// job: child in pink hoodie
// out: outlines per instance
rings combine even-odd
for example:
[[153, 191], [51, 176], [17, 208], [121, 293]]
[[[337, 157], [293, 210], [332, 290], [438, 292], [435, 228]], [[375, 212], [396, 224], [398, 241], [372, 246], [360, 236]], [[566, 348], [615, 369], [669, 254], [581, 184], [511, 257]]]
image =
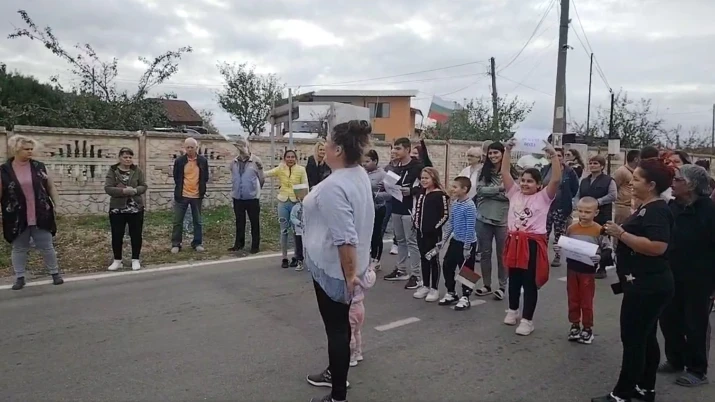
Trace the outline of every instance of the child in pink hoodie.
[[364, 291], [372, 287], [376, 281], [376, 275], [371, 264], [366, 272], [360, 283], [355, 286], [352, 301], [349, 312], [349, 319], [351, 327], [351, 341], [350, 346], [351, 350], [350, 367], [357, 366], [358, 362], [363, 361], [361, 331], [364, 321], [365, 315], [364, 299], [365, 295]]

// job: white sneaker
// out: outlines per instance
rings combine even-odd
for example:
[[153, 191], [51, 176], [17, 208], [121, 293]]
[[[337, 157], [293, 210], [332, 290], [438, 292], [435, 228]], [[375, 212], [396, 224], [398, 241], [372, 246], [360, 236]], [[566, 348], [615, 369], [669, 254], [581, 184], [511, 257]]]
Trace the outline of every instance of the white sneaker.
[[122, 260], [114, 260], [112, 264], [108, 267], [108, 271], [116, 271], [122, 268]]
[[364, 360], [364, 358], [362, 354], [356, 354], [355, 359], [356, 361], [360, 362]]
[[353, 360], [351, 359], [349, 363], [350, 368], [351, 367], [354, 367], [358, 365], [358, 361], [357, 360]]
[[132, 262], [132, 269], [133, 271], [137, 271], [141, 269], [141, 264], [139, 259], [133, 259]]
[[517, 335], [527, 336], [531, 334], [534, 330], [534, 326], [533, 321], [528, 320], [524, 319], [521, 319], [520, 323], [515, 332], [516, 332]]
[[194, 247], [194, 250], [197, 252], [201, 253], [205, 251], [205, 248], [201, 245], [197, 245], [199, 246]]
[[172, 247], [171, 249], [171, 253], [174, 254], [178, 254], [180, 252], [180, 248], [178, 247]]
[[507, 310], [507, 312], [506, 316], [504, 320], [504, 324], [512, 326], [516, 325], [519, 321], [520, 317], [520, 315], [519, 311], [515, 310]]
[[439, 291], [436, 289], [429, 289], [429, 291], [425, 299], [426, 302], [435, 302], [439, 300]]
[[388, 252], [392, 255], [397, 255], [398, 253], [398, 248], [396, 244], [393, 244], [391, 247], [390, 252]]
[[424, 286], [421, 286], [414, 292], [413, 297], [417, 299], [425, 299], [428, 295], [430, 293], [430, 289]]

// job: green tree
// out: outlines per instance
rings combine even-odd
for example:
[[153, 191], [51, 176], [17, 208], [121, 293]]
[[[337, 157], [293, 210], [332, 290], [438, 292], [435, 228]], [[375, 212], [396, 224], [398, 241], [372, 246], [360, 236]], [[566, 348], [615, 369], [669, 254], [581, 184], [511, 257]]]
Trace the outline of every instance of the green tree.
[[238, 122], [249, 135], [257, 135], [263, 131], [270, 113], [272, 101], [279, 98], [285, 86], [278, 81], [278, 77], [273, 74], [262, 75], [255, 72], [255, 67], [244, 63], [236, 65], [223, 62], [217, 65], [220, 74], [224, 80], [223, 88], [217, 92], [217, 100], [222, 109], [230, 115], [231, 119]]
[[202, 109], [197, 112], [201, 116], [203, 123], [203, 127], [207, 129], [210, 134], [220, 134], [218, 129], [214, 123], [214, 111], [207, 109]]
[[494, 123], [493, 108], [491, 98], [483, 98], [471, 99], [463, 108], [455, 111], [445, 123], [438, 123], [433, 127], [425, 130], [425, 136], [429, 138], [448, 140], [448, 139], [482, 141], [487, 140], [504, 140], [509, 138], [513, 135], [512, 131], [515, 125], [524, 121], [533, 108], [533, 104], [524, 102], [517, 97], [512, 98], [500, 97], [498, 103], [497, 131], [494, 130]]
[[[662, 137], [666, 133], [664, 120], [654, 115], [651, 109], [652, 105], [651, 99], [642, 98], [638, 100], [629, 99], [627, 92], [620, 91], [616, 94], [613, 111], [614, 134], [620, 138], [621, 146], [625, 148], [639, 148], [649, 145], [657, 144]], [[569, 124], [570, 131], [582, 136], [603, 137], [608, 137], [610, 130], [610, 108], [598, 106], [595, 118], [591, 124], [590, 133], [585, 133], [585, 123], [573, 121]]]
[[[69, 91], [65, 91], [56, 77], [52, 79], [53, 89], [64, 93], [58, 102], [47, 105], [17, 101], [27, 97], [27, 94], [9, 92], [5, 107], [11, 109], [5, 113], [17, 122], [19, 117], [31, 115], [26, 110], [44, 110], [53, 121], [55, 126], [127, 130], [137, 130], [151, 127], [164, 126], [167, 122], [163, 107], [158, 101], [147, 97], [152, 88], [166, 81], [178, 71], [178, 63], [182, 56], [192, 51], [191, 47], [182, 47], [174, 51], [168, 51], [161, 55], [152, 59], [142, 57], [138, 58], [148, 67], [139, 78], [136, 90], [131, 92], [117, 89], [116, 80], [118, 73], [118, 61], [115, 57], [109, 61], [102, 61], [90, 44], [75, 45], [76, 53], [70, 53], [60, 42], [50, 27], [39, 28], [26, 11], [20, 9], [19, 14], [26, 27], [17, 29], [7, 38], [38, 40], [47, 49], [64, 61], [68, 63], [72, 74], [77, 78], [77, 83], [72, 86]], [[28, 124], [39, 124], [28, 117]]]

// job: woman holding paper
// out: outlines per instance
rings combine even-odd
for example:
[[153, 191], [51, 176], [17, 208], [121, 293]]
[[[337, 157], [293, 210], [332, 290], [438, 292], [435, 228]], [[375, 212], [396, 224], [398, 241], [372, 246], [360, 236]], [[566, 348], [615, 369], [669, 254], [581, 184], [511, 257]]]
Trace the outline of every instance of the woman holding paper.
[[[508, 234], [505, 245], [504, 263], [509, 271], [509, 308], [503, 323], [507, 325], [519, 325], [515, 333], [525, 336], [530, 335], [534, 329], [533, 318], [538, 298], [538, 289], [548, 281], [549, 267], [546, 230], [547, 215], [561, 183], [562, 165], [554, 148], [545, 142], [545, 152], [551, 159], [553, 167], [549, 184], [543, 188], [540, 171], [535, 168], [526, 169], [521, 175], [518, 185], [511, 176], [511, 166], [508, 162], [511, 158], [511, 151], [517, 141], [512, 138], [505, 145], [504, 161], [501, 165], [501, 174], [509, 205], [507, 220]], [[524, 294], [523, 313], [519, 312], [521, 293], [523, 288]]]
[[621, 227], [609, 220], [604, 227], [607, 234], [618, 239], [617, 250], [617, 273], [620, 281], [612, 286], [615, 294], [623, 294], [620, 317], [621, 339], [623, 346], [622, 365], [618, 381], [611, 393], [603, 397], [593, 398], [591, 402], [624, 402], [635, 398], [646, 401], [655, 401], [656, 374], [660, 361], [660, 350], [657, 338], [657, 321], [673, 296], [674, 282], [666, 254], [671, 238], [673, 216], [667, 204], [660, 196], [673, 183], [674, 169], [658, 159], [641, 160], [633, 175], [632, 190], [635, 197], [642, 203]]

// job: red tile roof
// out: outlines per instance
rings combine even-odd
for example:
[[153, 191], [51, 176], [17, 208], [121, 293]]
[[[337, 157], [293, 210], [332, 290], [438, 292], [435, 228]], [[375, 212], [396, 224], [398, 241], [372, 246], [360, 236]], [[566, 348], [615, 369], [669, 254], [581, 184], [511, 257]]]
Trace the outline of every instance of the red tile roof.
[[202, 122], [201, 116], [191, 107], [187, 101], [170, 99], [158, 99], [164, 106], [167, 119], [172, 123], [191, 123], [193, 124]]

